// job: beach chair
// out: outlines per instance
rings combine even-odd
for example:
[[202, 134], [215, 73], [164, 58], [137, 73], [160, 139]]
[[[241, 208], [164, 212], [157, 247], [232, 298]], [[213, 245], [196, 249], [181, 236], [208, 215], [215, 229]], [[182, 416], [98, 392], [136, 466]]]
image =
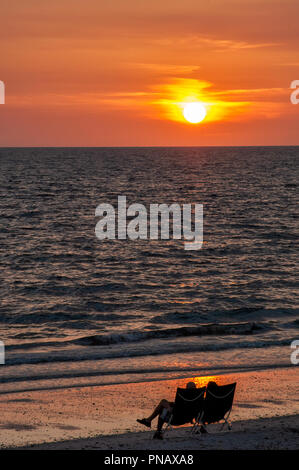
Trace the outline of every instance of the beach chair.
[[206, 432], [206, 425], [213, 423], [217, 423], [223, 420], [224, 422], [221, 428], [221, 431], [226, 424], [229, 430], [230, 430], [232, 426], [229, 420], [230, 413], [231, 413], [236, 385], [236, 383], [220, 386], [213, 382], [207, 385], [205, 400], [204, 401], [203, 412], [199, 420], [198, 425], [200, 424]]
[[204, 400], [204, 395], [206, 390], [206, 386], [201, 388], [192, 388], [188, 389], [182, 388], [178, 388], [176, 394], [175, 401], [172, 413], [167, 412], [167, 410], [161, 414], [161, 419], [163, 419], [166, 424], [166, 427], [163, 432], [165, 432], [173, 426], [180, 426], [188, 423], [193, 424], [192, 432], [198, 423], [203, 412]]

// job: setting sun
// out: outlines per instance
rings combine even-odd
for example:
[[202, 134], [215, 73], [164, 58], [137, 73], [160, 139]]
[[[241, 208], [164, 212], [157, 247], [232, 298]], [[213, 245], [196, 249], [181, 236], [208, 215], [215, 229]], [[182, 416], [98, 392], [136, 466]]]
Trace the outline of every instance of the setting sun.
[[201, 122], [206, 116], [206, 110], [204, 106], [199, 102], [191, 102], [193, 103], [189, 103], [184, 106], [183, 114], [185, 119], [190, 123], [196, 124], [197, 123]]

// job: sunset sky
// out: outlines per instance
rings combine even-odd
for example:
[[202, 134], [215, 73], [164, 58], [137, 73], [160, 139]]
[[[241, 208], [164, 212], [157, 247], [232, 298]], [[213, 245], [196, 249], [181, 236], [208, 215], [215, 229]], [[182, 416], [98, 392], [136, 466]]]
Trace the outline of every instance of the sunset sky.
[[[0, 146], [129, 146], [192, 145], [299, 145], [299, 105], [290, 104], [290, 83], [299, 77], [299, 0], [50, 0], [10, 0], [1, 3], [0, 78], [6, 85], [6, 103], [0, 106]], [[183, 105], [191, 100], [205, 104], [207, 117], [199, 124], [190, 124], [183, 118]]]

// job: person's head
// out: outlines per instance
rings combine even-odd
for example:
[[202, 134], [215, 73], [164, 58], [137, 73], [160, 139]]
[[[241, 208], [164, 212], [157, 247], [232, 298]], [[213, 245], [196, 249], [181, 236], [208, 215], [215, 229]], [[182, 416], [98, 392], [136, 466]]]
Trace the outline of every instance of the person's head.
[[217, 383], [213, 381], [209, 381], [207, 386], [210, 390], [212, 387], [212, 389], [217, 387]]
[[186, 388], [188, 389], [192, 388], [196, 388], [196, 384], [193, 382], [191, 381], [187, 383]]

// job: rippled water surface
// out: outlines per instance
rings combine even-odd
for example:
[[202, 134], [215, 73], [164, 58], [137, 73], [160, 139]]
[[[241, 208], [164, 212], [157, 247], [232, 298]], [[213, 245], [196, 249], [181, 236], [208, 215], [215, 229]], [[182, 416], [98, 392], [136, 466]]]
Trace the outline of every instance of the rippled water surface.
[[[298, 332], [297, 287], [297, 240], [298, 147], [279, 147], [215, 148], [172, 148], [0, 149], [1, 262], [0, 335], [6, 346], [6, 366], [2, 370], [2, 381], [56, 375], [66, 377], [68, 372], [73, 377], [123, 373], [132, 374], [161, 372], [170, 374], [180, 370], [206, 368], [245, 367], [289, 362], [289, 345]], [[117, 206], [118, 195], [126, 195], [128, 204], [136, 202], [144, 204], [148, 209], [150, 203], [202, 203], [204, 210], [204, 244], [200, 251], [185, 251], [182, 240], [109, 240], [101, 243], [95, 236], [95, 207], [103, 201]]]

